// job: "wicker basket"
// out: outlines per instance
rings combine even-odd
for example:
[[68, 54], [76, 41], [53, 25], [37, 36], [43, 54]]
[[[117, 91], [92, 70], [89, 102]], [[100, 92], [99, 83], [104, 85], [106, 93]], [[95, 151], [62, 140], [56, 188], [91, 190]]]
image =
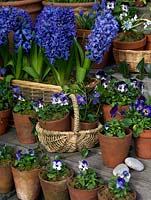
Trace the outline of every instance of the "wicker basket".
[[39, 123], [36, 124], [36, 129], [38, 137], [38, 138], [40, 142], [48, 152], [74, 152], [83, 148], [91, 148], [95, 146], [98, 142], [98, 133], [102, 127], [102, 126], [100, 123], [97, 128], [89, 130], [79, 130], [79, 110], [77, 102], [75, 95], [71, 94], [70, 97], [72, 101], [74, 110], [74, 130], [72, 131], [61, 132], [59, 131], [49, 131], [40, 127]]
[[[11, 83], [11, 85], [15, 86], [19, 86], [21, 89], [23, 95], [32, 99], [37, 100], [40, 98], [43, 98], [43, 101], [46, 102], [50, 102], [50, 97], [52, 93], [61, 92], [61, 90], [62, 90], [60, 86], [48, 84], [39, 83], [35, 82], [20, 80], [12, 80]], [[3, 77], [0, 77], [0, 79], [3, 79]]]
[[137, 51], [131, 50], [122, 50], [113, 48], [113, 53], [116, 64], [120, 64], [122, 61], [126, 61], [129, 65], [129, 70], [132, 72], [137, 72], [137, 64], [144, 58], [145, 65], [146, 64], [151, 64], [151, 50], [141, 50]]

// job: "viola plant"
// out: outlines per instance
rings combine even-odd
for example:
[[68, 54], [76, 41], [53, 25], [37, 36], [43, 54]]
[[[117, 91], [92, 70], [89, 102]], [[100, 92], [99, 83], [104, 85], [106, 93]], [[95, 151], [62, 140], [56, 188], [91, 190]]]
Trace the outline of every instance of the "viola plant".
[[13, 90], [9, 83], [8, 83], [4, 80], [0, 80], [0, 111], [6, 110], [13, 107], [14, 103]]
[[64, 179], [70, 176], [71, 176], [71, 170], [63, 160], [58, 159], [54, 159], [51, 164], [52, 165], [48, 165], [45, 170], [44, 169], [41, 173], [41, 175], [45, 180], [50, 181], [59, 181]]
[[124, 138], [126, 135], [127, 134], [126, 129], [130, 127], [131, 125], [131, 121], [129, 120], [124, 120], [126, 119], [121, 120], [115, 119], [113, 119], [108, 121], [103, 125], [102, 132], [103, 134], [111, 137], [115, 137]]
[[76, 95], [77, 101], [79, 108], [80, 122], [86, 122], [88, 123], [98, 121], [101, 114], [100, 94], [97, 92], [96, 92], [94, 88], [89, 88], [82, 85], [81, 90], [80, 89]]
[[[143, 92], [144, 86], [143, 82], [138, 80], [134, 78], [126, 79], [121, 81], [110, 75], [109, 75], [102, 70], [101, 70], [96, 73], [96, 77], [99, 81], [100, 79], [100, 84], [97, 85], [96, 91], [100, 93], [101, 97], [101, 102], [104, 104], [112, 105], [112, 107], [115, 106], [119, 105], [121, 106], [125, 105], [129, 105], [139, 97]], [[116, 108], [115, 109], [116, 111]]]
[[69, 112], [70, 108], [70, 98], [69, 100], [68, 95], [63, 92], [59, 92], [61, 93], [54, 93], [50, 98], [50, 103], [43, 103], [42, 99], [39, 99], [38, 106], [38, 115], [39, 119], [43, 120], [44, 121], [50, 121], [57, 120], [62, 118]]
[[14, 151], [14, 150], [12, 146], [9, 146], [5, 144], [1, 144], [0, 147], [0, 166], [7, 166], [11, 164], [14, 158], [14, 154], [15, 156]]
[[42, 158], [40, 158], [40, 155], [33, 149], [28, 149], [28, 150], [24, 152], [20, 149], [19, 149], [16, 154], [15, 160], [13, 162], [13, 167], [19, 169], [17, 170], [22, 171], [27, 170], [27, 171], [40, 168], [44, 165], [44, 162]]
[[132, 198], [134, 194], [132, 192], [129, 185], [130, 178], [131, 176], [129, 172], [128, 171], [124, 171], [119, 175], [111, 177], [108, 184], [108, 188], [106, 190], [108, 190], [108, 192], [106, 191], [106, 195], [107, 193], [110, 197], [110, 199], [114, 198], [118, 198], [117, 199], [130, 197], [132, 197], [128, 199], [134, 199]]
[[138, 99], [129, 106], [129, 111], [126, 112], [124, 116], [125, 118], [125, 120], [130, 121], [132, 130], [134, 137], [138, 137], [140, 133], [144, 131], [145, 130], [150, 130], [151, 128], [151, 97], [149, 97], [145, 98], [144, 96], [140, 96]]
[[89, 167], [88, 161], [86, 160], [83, 160], [79, 161], [79, 172], [77, 174], [70, 183], [71, 187], [78, 189], [84, 189], [89, 190], [97, 188], [105, 183], [104, 182], [101, 178], [100, 179], [97, 175], [94, 169], [90, 168]]
[[96, 62], [97, 64], [101, 63], [104, 57], [104, 53], [109, 50], [109, 48], [113, 40], [117, 35], [119, 30], [118, 23], [115, 18], [112, 14], [110, 10], [107, 10], [103, 9], [101, 13], [97, 16], [96, 20], [91, 32], [88, 38], [88, 42], [85, 46], [85, 52], [75, 38], [74, 43], [75, 52], [76, 64], [76, 81], [80, 83], [82, 83], [85, 79], [87, 74], [91, 68], [92, 64]]
[[69, 8], [58, 7], [48, 6], [43, 9], [41, 13], [38, 17], [35, 26], [35, 40], [39, 46], [39, 47], [43, 48], [46, 56], [49, 61], [49, 66], [50, 66], [55, 80], [58, 85], [63, 85], [67, 79], [68, 82], [71, 74], [73, 54], [71, 46], [73, 45], [73, 38], [74, 38], [76, 34], [76, 30], [74, 14], [73, 10]]

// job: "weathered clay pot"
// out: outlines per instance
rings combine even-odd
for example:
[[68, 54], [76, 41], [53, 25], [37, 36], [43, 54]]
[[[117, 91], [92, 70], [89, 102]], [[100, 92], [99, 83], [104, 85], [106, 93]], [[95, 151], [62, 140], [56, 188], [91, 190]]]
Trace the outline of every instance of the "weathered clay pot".
[[11, 109], [7, 109], [9, 110], [0, 111], [0, 135], [4, 135], [2, 134], [6, 133], [7, 128], [8, 124], [8, 121], [11, 114]]
[[16, 113], [13, 113], [13, 117], [15, 126], [18, 139], [20, 143], [25, 144], [31, 144], [36, 142], [36, 136], [32, 135], [32, 131], [34, 126], [30, 120], [29, 118], [36, 118], [36, 115], [24, 115]]
[[13, 180], [12, 171], [10, 166], [0, 166], [0, 193], [6, 193], [10, 192], [13, 188], [14, 183]]
[[18, 199], [25, 200], [37, 200], [39, 195], [40, 189], [40, 184], [39, 180], [38, 175], [41, 170], [42, 169], [36, 169], [28, 171], [20, 171], [17, 169], [13, 167], [12, 166], [12, 170], [15, 186]]
[[67, 179], [71, 179], [69, 178], [73, 177], [74, 172], [71, 169], [71, 176], [62, 180], [58, 181], [48, 181], [44, 179], [45, 178], [41, 176], [41, 173], [39, 173], [39, 176], [40, 182], [44, 196], [45, 200], [67, 200], [71, 199], [69, 197], [69, 193], [67, 187]]
[[28, 11], [33, 21], [35, 20], [37, 16], [40, 12], [42, 9], [42, 0], [21, 0], [17, 1], [12, 1], [4, 2], [0, 2], [0, 7], [4, 6], [7, 7], [11, 5], [12, 6], [24, 9], [24, 10]]
[[113, 40], [113, 47], [117, 49], [126, 50], [143, 50], [145, 48], [146, 42], [146, 37], [144, 34], [144, 38], [140, 40], [132, 42], [127, 42], [119, 41], [116, 39]]
[[99, 187], [95, 189], [90, 190], [86, 190], [78, 189], [71, 187], [69, 183], [68, 184], [67, 183], [69, 192], [70, 196], [70, 199], [73, 200], [96, 200], [97, 198], [97, 193], [101, 188], [102, 186]]
[[146, 159], [151, 159], [151, 130], [145, 130], [136, 138], [135, 139], [135, 143], [136, 155], [141, 158]]
[[[94, 121], [96, 122], [89, 123], [83, 122], [79, 122], [79, 130], [88, 130], [97, 128], [98, 124], [98, 121]], [[74, 119], [75, 118], [71, 117], [71, 129], [73, 132], [74, 128]]]
[[52, 5], [56, 7], [62, 7], [71, 8], [73, 9], [75, 14], [79, 12], [81, 10], [83, 10], [85, 12], [91, 9], [94, 3], [94, 2], [79, 3], [61, 3], [53, 2], [49, 2], [45, 0], [43, 1], [42, 2], [43, 6], [48, 6]]
[[[105, 123], [107, 120], [111, 120], [112, 118], [110, 112], [110, 111], [112, 108], [112, 106], [111, 105], [103, 104], [102, 107], [103, 115], [103, 119]], [[119, 120], [123, 118], [124, 117], [120, 114], [121, 112], [122, 111], [127, 111], [129, 108], [129, 106], [127, 105], [123, 106], [118, 106], [118, 109], [115, 119], [119, 119]]]
[[114, 137], [107, 136], [100, 133], [98, 135], [100, 147], [102, 154], [101, 154], [103, 159], [103, 163], [108, 167], [114, 168], [114, 167], [123, 162], [126, 157], [127, 157], [129, 150], [131, 142], [132, 134], [130, 129], [127, 129], [127, 134], [124, 138]]
[[40, 119], [38, 119], [40, 126], [44, 129], [51, 131], [66, 131], [70, 130], [70, 115], [71, 114], [67, 113], [64, 118], [58, 120], [52, 121], [44, 121]]

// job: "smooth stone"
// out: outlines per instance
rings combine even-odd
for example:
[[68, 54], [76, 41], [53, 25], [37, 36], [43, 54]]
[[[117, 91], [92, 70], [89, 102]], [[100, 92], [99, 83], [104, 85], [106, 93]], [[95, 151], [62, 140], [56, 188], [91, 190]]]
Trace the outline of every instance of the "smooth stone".
[[123, 171], [127, 171], [129, 174], [129, 169], [127, 165], [122, 163], [122, 164], [117, 165], [113, 170], [113, 174], [114, 176], [119, 175], [121, 175]]
[[137, 171], [143, 171], [144, 169], [144, 164], [142, 162], [135, 158], [131, 157], [127, 157], [125, 160], [125, 164], [129, 167]]

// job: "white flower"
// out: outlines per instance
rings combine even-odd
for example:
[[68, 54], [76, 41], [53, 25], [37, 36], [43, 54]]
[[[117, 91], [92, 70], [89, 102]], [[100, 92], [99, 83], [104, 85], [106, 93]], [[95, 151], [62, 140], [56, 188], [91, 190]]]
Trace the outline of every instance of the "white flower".
[[124, 17], [127, 17], [127, 13], [126, 12], [122, 12], [124, 13], [121, 13], [119, 17], [121, 21], [122, 20], [123, 20]]
[[128, 12], [128, 6], [124, 4], [121, 5], [122, 11], [127, 12]]
[[113, 10], [115, 6], [114, 7], [114, 2], [107, 2], [107, 4], [106, 8], [108, 9], [112, 9]]
[[83, 171], [88, 170], [88, 162], [85, 160], [81, 160], [83, 161], [79, 161], [79, 167], [80, 171]]
[[62, 161], [60, 160], [54, 160], [52, 164], [53, 169], [55, 169], [59, 171], [62, 169]]
[[20, 95], [19, 94], [18, 100], [23, 101], [25, 101], [25, 99]]

